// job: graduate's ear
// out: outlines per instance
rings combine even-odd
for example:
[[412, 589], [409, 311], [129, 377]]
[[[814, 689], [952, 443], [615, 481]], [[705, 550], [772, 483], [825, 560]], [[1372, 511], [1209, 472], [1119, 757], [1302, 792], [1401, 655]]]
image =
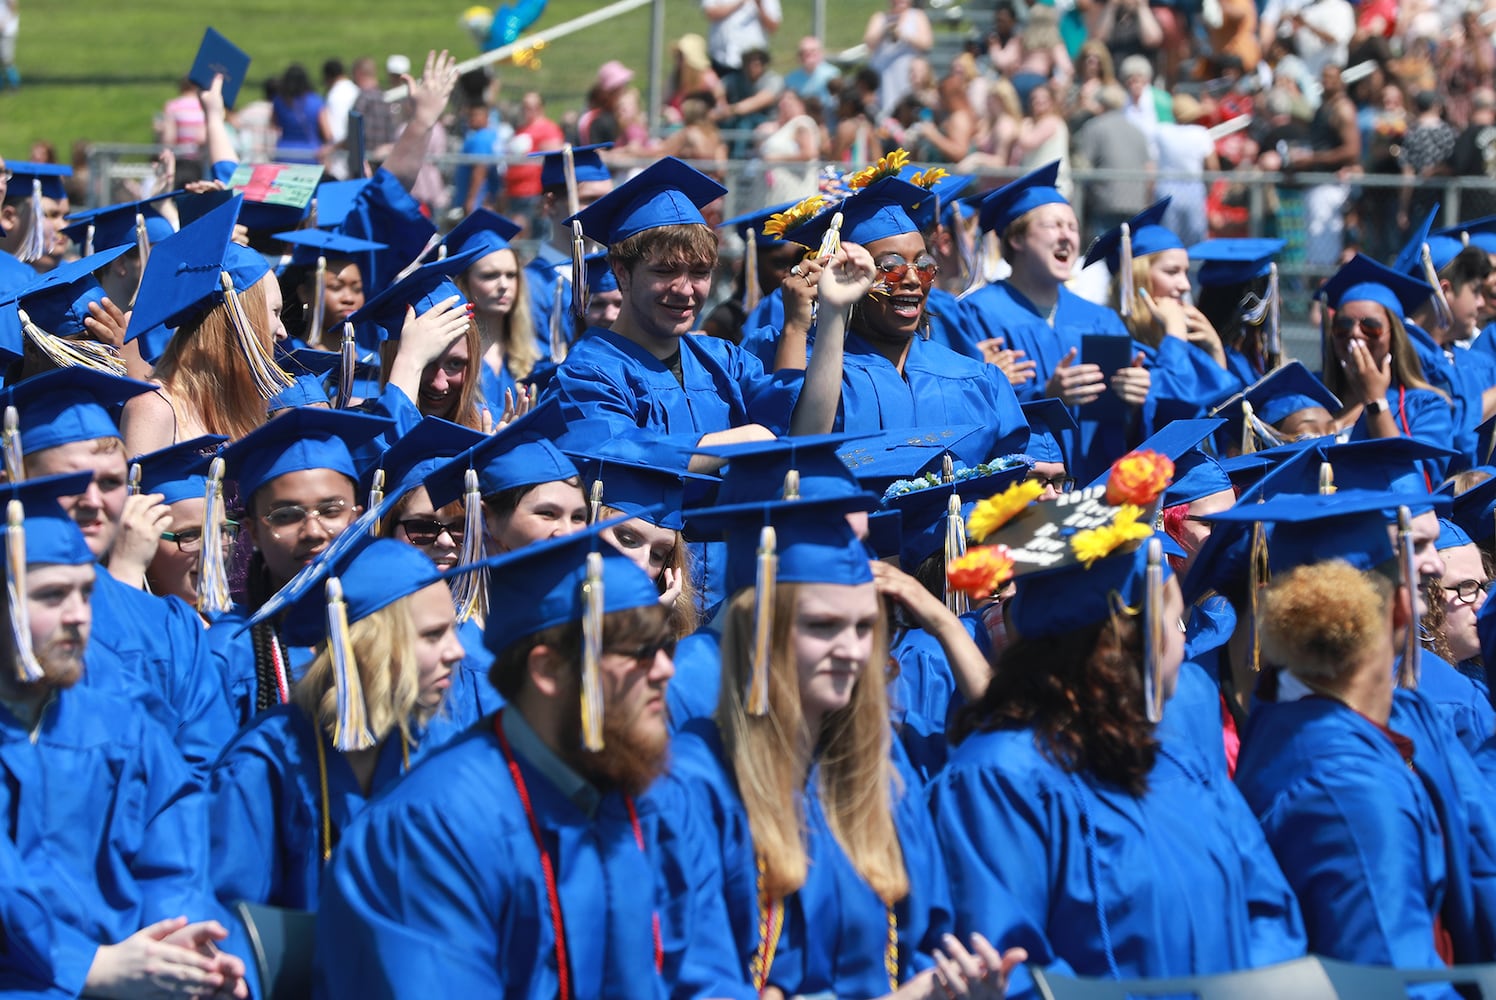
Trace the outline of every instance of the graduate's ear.
[[631, 268], [618, 261], [610, 258], [608, 262], [610, 268], [618, 285], [620, 293], [627, 295], [632, 283], [632, 277]]
[[1400, 634], [1402, 630], [1412, 626], [1414, 617], [1413, 596], [1406, 586], [1398, 586], [1394, 592], [1391, 601], [1391, 623], [1394, 634]]
[[0, 228], [2, 228], [7, 232], [14, 231], [15, 227], [19, 224], [19, 210], [16, 204], [8, 204], [0, 208]]
[[552, 647], [544, 645], [537, 645], [530, 650], [526, 662], [526, 672], [532, 686], [542, 695], [548, 698], [558, 698], [564, 693], [565, 677], [567, 665]]

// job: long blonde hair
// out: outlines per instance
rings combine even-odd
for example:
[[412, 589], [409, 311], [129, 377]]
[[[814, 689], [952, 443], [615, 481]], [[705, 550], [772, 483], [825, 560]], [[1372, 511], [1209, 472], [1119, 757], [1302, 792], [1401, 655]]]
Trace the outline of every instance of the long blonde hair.
[[[414, 743], [413, 731], [425, 725], [435, 713], [420, 706], [419, 669], [415, 653], [418, 637], [411, 609], [413, 595], [402, 598], [349, 625], [349, 633], [366, 704], [369, 730], [380, 744], [397, 729], [408, 743]], [[330, 649], [324, 640], [303, 677], [292, 688], [291, 699], [321, 731], [331, 737], [337, 720], [337, 695]]]
[[[506, 368], [515, 379], [523, 379], [529, 376], [540, 359], [527, 285], [528, 280], [515, 252], [509, 248], [509, 253], [514, 257], [517, 274], [513, 305], [507, 315], [501, 320], [497, 337], [503, 348]], [[464, 272], [456, 277], [455, 282], [466, 299], [472, 301], [467, 274]], [[490, 406], [502, 406], [503, 400], [488, 400]], [[479, 326], [481, 354], [484, 330]]]
[[[1389, 325], [1392, 386], [1430, 391], [1447, 400], [1444, 393], [1427, 382], [1419, 359], [1403, 322], [1387, 308], [1378, 303]], [[1322, 340], [1322, 369], [1325, 386], [1337, 397], [1343, 399], [1351, 399], [1349, 382], [1335, 355], [1330, 335], [1323, 335]]]
[[805, 811], [801, 797], [814, 753], [820, 761], [818, 792], [833, 835], [864, 881], [890, 906], [908, 895], [909, 881], [892, 815], [894, 793], [904, 792], [890, 761], [890, 730], [885, 673], [888, 656], [887, 624], [882, 614], [878, 617], [870, 659], [855, 685], [849, 706], [824, 718], [820, 732], [803, 739], [804, 722], [793, 641], [799, 585], [782, 582], [775, 591], [768, 713], [762, 716], [749, 715], [744, 698], [750, 675], [754, 629], [754, 590], [748, 587], [731, 599], [722, 642], [722, 681], [716, 720], [747, 812], [755, 849], [764, 866], [764, 889], [771, 899], [783, 898], [804, 885], [808, 870]]
[[[1123, 322], [1132, 338], [1155, 349], [1162, 341], [1166, 333], [1154, 318], [1144, 298], [1144, 293], [1150, 290], [1151, 278], [1152, 254], [1133, 258], [1131, 263], [1133, 289], [1131, 307], [1131, 315], [1123, 318]], [[1121, 313], [1121, 284], [1119, 276], [1114, 276], [1111, 282], [1109, 300], [1113, 309]]]
[[[193, 323], [177, 329], [151, 374], [162, 386], [174, 405], [194, 417], [207, 434], [223, 434], [233, 440], [240, 439], [263, 425], [268, 418], [267, 402], [259, 393], [248, 361], [238, 344], [227, 305], [221, 302]], [[238, 293], [243, 308], [267, 355], [274, 350], [268, 309], [262, 281]]]

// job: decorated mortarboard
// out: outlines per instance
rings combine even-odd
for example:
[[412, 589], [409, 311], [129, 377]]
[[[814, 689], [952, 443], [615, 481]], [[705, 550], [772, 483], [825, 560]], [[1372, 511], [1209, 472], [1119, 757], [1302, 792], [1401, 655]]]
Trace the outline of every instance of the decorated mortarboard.
[[50, 371], [7, 386], [0, 393], [0, 408], [14, 406], [18, 411], [22, 445], [18, 454], [28, 455], [41, 450], [82, 441], [121, 437], [113, 414], [130, 398], [157, 389], [151, 384], [111, 375], [88, 368], [77, 367]]
[[1070, 467], [1065, 455], [1065, 441], [1078, 433], [1079, 429], [1069, 409], [1059, 400], [1046, 398], [1022, 404], [1023, 413], [1030, 429], [1030, 436], [1025, 451], [1035, 462], [1058, 463]]
[[241, 305], [240, 296], [270, 272], [262, 255], [232, 241], [234, 229], [242, 201], [236, 196], [154, 247], [144, 271], [126, 334], [126, 340], [157, 329], [177, 329], [191, 324], [220, 304], [226, 305], [238, 348], [247, 360], [260, 395], [267, 400], [290, 385], [291, 377], [277, 367]]
[[617, 291], [619, 287], [606, 251], [588, 255], [584, 258], [586, 273], [586, 281], [589, 294]]
[[1489, 254], [1496, 254], [1496, 214], [1462, 222], [1438, 231], [1435, 235], [1453, 238], [1463, 246], [1474, 246], [1484, 250]]
[[210, 468], [220, 445], [229, 439], [220, 435], [205, 435], [132, 458], [130, 465], [130, 478], [132, 491], [142, 494], [162, 493], [163, 503], [170, 504], [193, 498], [201, 499], [205, 496]]
[[[53, 364], [60, 368], [80, 366], [115, 375], [123, 375], [126, 367], [113, 350], [93, 340], [84, 323], [90, 317], [89, 304], [102, 303], [106, 297], [93, 272], [133, 248], [127, 244], [89, 257], [66, 262], [43, 274], [15, 294], [14, 319], [25, 338], [30, 339]], [[20, 338], [7, 329], [0, 337], [0, 349], [19, 356], [23, 348]]]
[[980, 213], [980, 229], [1001, 234], [1014, 221], [1036, 208], [1049, 204], [1068, 204], [1068, 200], [1056, 189], [1060, 162], [1056, 160], [989, 193], [983, 198]]
[[611, 149], [613, 144], [611, 142], [582, 146], [572, 146], [558, 150], [533, 152], [529, 156], [542, 158], [541, 173], [542, 188], [553, 188], [567, 185], [566, 164], [568, 149], [576, 182], [606, 181], [611, 180], [611, 173], [599, 154], [603, 150]]
[[173, 235], [176, 230], [154, 207], [156, 203], [175, 196], [181, 192], [166, 192], [143, 200], [108, 206], [70, 214], [64, 218], [69, 224], [61, 230], [79, 246], [84, 257], [120, 246], [147, 248]]
[[850, 443], [862, 439], [865, 435], [839, 433], [833, 434], [787, 437], [771, 440], [697, 448], [699, 453], [727, 460], [716, 502], [717, 508], [797, 497], [806, 500], [855, 497], [868, 510], [877, 506], [877, 498], [866, 492], [837, 452]]
[[[1429, 285], [1435, 305], [1435, 319], [1441, 329], [1447, 329], [1451, 321], [1449, 307], [1440, 283], [1439, 272], [1464, 248], [1458, 240], [1447, 238], [1435, 238], [1430, 235], [1433, 223], [1440, 210], [1440, 205], [1435, 203], [1419, 224], [1413, 228], [1407, 241], [1393, 261], [1392, 269], [1402, 274], [1419, 279]], [[1408, 307], [1407, 312], [1413, 312], [1415, 307]]]
[[246, 78], [251, 61], [250, 56], [214, 28], [208, 27], [205, 32], [198, 51], [187, 77], [192, 83], [205, 90], [211, 89], [215, 75], [223, 76], [221, 92], [225, 108], [233, 109], [240, 90]]
[[1490, 477], [1457, 494], [1453, 494], [1451, 519], [1461, 526], [1466, 533], [1478, 543], [1489, 543], [1496, 532], [1496, 468], [1485, 467], [1484, 471], [1490, 472]]
[[726, 194], [728, 190], [706, 174], [673, 157], [665, 157], [565, 221], [580, 221], [583, 234], [599, 243], [609, 245], [648, 230], [673, 225], [706, 224], [701, 209]]
[[13, 651], [15, 679], [22, 683], [41, 681], [45, 674], [32, 646], [26, 585], [28, 567], [39, 565], [91, 565], [94, 558], [80, 529], [58, 503], [59, 498], [79, 495], [88, 488], [93, 476], [87, 471], [0, 483], [0, 503], [5, 511], [3, 552], [8, 612]]
[[450, 253], [459, 254], [481, 249], [478, 259], [499, 250], [510, 249], [510, 243], [521, 230], [522, 226], [490, 210], [479, 208], [472, 212], [447, 234], [443, 241]]
[[1184, 249], [1184, 244], [1174, 232], [1162, 225], [1162, 220], [1172, 201], [1172, 197], [1165, 197], [1134, 216], [1125, 223], [1103, 233], [1094, 240], [1085, 255], [1084, 264], [1088, 266], [1099, 260], [1105, 260], [1112, 273], [1120, 276], [1124, 269], [1124, 263], [1129, 264], [1133, 259], [1172, 249]]
[[815, 215], [785, 234], [789, 240], [808, 247], [821, 247], [835, 220], [840, 217], [840, 236], [842, 240], [864, 245], [893, 236], [921, 231], [910, 215], [917, 206], [931, 198], [926, 189], [893, 176], [884, 176], [857, 190], [839, 204]]
[[1323, 408], [1333, 416], [1343, 407], [1340, 400], [1300, 362], [1292, 361], [1270, 372], [1244, 391], [1230, 397], [1210, 411], [1226, 418], [1231, 439], [1240, 441], [1244, 452], [1253, 451], [1286, 443], [1287, 438], [1276, 429], [1275, 425], [1297, 412], [1316, 407]]
[[1442, 551], [1474, 544], [1473, 540], [1459, 524], [1447, 517], [1439, 518], [1440, 532], [1436, 543], [1436, 550]]
[[1432, 288], [1425, 282], [1395, 271], [1361, 254], [1357, 254], [1353, 259], [1344, 265], [1327, 281], [1318, 294], [1336, 311], [1349, 302], [1370, 301], [1381, 305], [1401, 321], [1405, 321], [1408, 313], [1416, 311], [1432, 293]]
[[[894, 484], [884, 496], [884, 506], [901, 512], [902, 541], [898, 552], [901, 566], [909, 573], [938, 552], [943, 554], [948, 564], [966, 553], [966, 519], [979, 501], [1020, 482], [1032, 467], [1022, 456], [1008, 456], [991, 463], [968, 469], [953, 470], [947, 481], [932, 476], [926, 486], [905, 489], [909, 481]], [[963, 595], [947, 585], [946, 600], [954, 612], [964, 613], [968, 608]]]
[[1072, 633], [1096, 625], [1117, 614], [1141, 615], [1145, 639], [1143, 684], [1150, 721], [1161, 719], [1163, 697], [1162, 672], [1163, 586], [1171, 574], [1159, 539], [1154, 538], [1153, 522], [1173, 471], [1169, 458], [1153, 452], [1131, 452], [1114, 462], [1106, 484], [1066, 493], [1052, 502], [1037, 503], [1036, 483], [1019, 483], [979, 503], [966, 523], [973, 547], [946, 568], [950, 584], [979, 600], [996, 593], [1009, 579], [1017, 579], [1017, 592], [1007, 606], [1008, 623], [1021, 638], [1040, 639]]
[[[1233, 484], [1216, 459], [1200, 448], [1225, 422], [1219, 419], [1174, 420], [1140, 444], [1137, 450], [1157, 452], [1170, 459], [1174, 466], [1172, 481], [1162, 495], [1161, 508], [1166, 508], [1189, 503], [1217, 493], [1232, 491]], [[1096, 484], [1104, 483], [1105, 478]]]
[[485, 254], [480, 246], [462, 253], [423, 264], [402, 279], [366, 301], [363, 307], [348, 317], [348, 322], [355, 324], [369, 323], [378, 328], [382, 339], [398, 339], [409, 308], [419, 316], [448, 298], [457, 297], [459, 309], [467, 300], [451, 279]]
[[642, 436], [610, 436], [602, 421], [581, 421], [573, 424], [556, 444], [576, 465], [591, 506], [592, 520], [600, 520], [600, 508], [605, 505], [631, 517], [639, 517], [660, 528], [678, 532], [684, 527], [683, 511], [687, 482], [712, 483], [717, 478], [688, 471], [694, 443]]
[[361, 413], [315, 408], [289, 410], [225, 448], [223, 455], [228, 465], [228, 477], [238, 481], [240, 496], [248, 502], [260, 488], [279, 477], [294, 472], [325, 469], [341, 473], [357, 484], [359, 477], [353, 453], [357, 448], [394, 429], [393, 421]]
[[11, 177], [6, 189], [5, 201], [9, 203], [28, 200], [30, 210], [26, 219], [26, 228], [14, 253], [14, 257], [25, 264], [41, 259], [48, 251], [50, 226], [42, 202], [45, 197], [59, 202], [67, 197], [62, 178], [71, 176], [73, 172], [70, 166], [46, 163], [23, 162], [10, 164]]
[[797, 202], [789, 201], [745, 213], [726, 220], [718, 224], [717, 228], [732, 231], [743, 240], [748, 250], [765, 250], [782, 246], [789, 241], [783, 239], [783, 230], [776, 227], [766, 228], [774, 217], [795, 207]]
[[234, 170], [228, 182], [230, 189], [245, 198], [238, 222], [252, 232], [283, 230], [295, 228], [310, 214], [315, 193], [322, 176], [322, 168], [316, 164], [293, 163], [241, 163]]
[[536, 543], [491, 557], [476, 568], [487, 570], [487, 586], [491, 605], [484, 627], [485, 647], [498, 656], [520, 639], [551, 627], [580, 622], [584, 635], [581, 691], [583, 743], [588, 750], [603, 749], [603, 698], [598, 661], [604, 638], [604, 616], [615, 612], [659, 606], [660, 593], [654, 582], [633, 561], [600, 538], [602, 530], [622, 522], [617, 518], [559, 538]]
[[1203, 241], [1188, 248], [1190, 261], [1200, 265], [1196, 280], [1203, 287], [1243, 284], [1269, 275], [1275, 258], [1286, 248], [1286, 240], [1270, 238], [1217, 238]]
[[961, 196], [976, 180], [974, 175], [951, 174], [939, 168], [921, 171], [911, 165], [904, 168], [900, 173], [900, 178], [925, 188], [929, 196], [911, 212], [911, 218], [922, 231], [931, 229], [934, 225], [936, 211], [941, 213], [943, 223], [949, 223], [949, 209], [963, 204]]
[[996, 428], [989, 425], [968, 424], [939, 428], [908, 428], [849, 440], [837, 449], [837, 456], [866, 490], [882, 495], [903, 480], [910, 490], [938, 482], [949, 464], [953, 473], [957, 466], [977, 465], [991, 453], [997, 441]]

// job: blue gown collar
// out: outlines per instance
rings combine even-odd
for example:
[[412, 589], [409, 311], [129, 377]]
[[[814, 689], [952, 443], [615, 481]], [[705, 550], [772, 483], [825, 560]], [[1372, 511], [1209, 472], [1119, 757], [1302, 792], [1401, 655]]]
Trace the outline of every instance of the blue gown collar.
[[541, 740], [518, 709], [503, 712], [501, 722], [505, 734], [518, 755], [535, 768], [590, 820], [595, 817], [602, 798], [600, 792], [559, 757]]

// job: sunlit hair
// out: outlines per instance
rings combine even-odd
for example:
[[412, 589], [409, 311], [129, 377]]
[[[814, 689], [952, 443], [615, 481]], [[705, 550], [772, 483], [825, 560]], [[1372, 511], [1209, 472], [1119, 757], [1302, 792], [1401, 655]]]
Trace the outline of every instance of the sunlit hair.
[[1336, 687], [1378, 643], [1391, 643], [1390, 604], [1394, 595], [1394, 583], [1379, 572], [1364, 572], [1339, 559], [1296, 568], [1274, 579], [1263, 595], [1260, 610], [1262, 652], [1265, 658], [1309, 684]]
[[[1133, 338], [1155, 349], [1162, 341], [1166, 333], [1160, 323], [1155, 320], [1144, 298], [1145, 291], [1151, 294], [1151, 272], [1153, 254], [1133, 257], [1131, 264], [1133, 289], [1130, 315], [1122, 320]], [[1110, 284], [1109, 303], [1114, 310], [1121, 311], [1121, 280], [1115, 275]]]
[[1458, 495], [1491, 478], [1490, 474], [1480, 469], [1468, 469], [1455, 474], [1446, 481], [1453, 484], [1454, 494]]
[[616, 271], [632, 272], [636, 265], [644, 262], [668, 266], [681, 265], [715, 267], [718, 260], [718, 240], [712, 229], [704, 224], [688, 223], [652, 228], [625, 238], [609, 246], [609, 262]]
[[[518, 257], [512, 249], [494, 251], [508, 253], [514, 260], [516, 271], [516, 282], [513, 305], [508, 313], [496, 320], [489, 320], [481, 316], [475, 317], [479, 330], [481, 346], [486, 326], [490, 323], [496, 327], [491, 335], [502, 345], [506, 369], [517, 381], [530, 375], [540, 358], [531, 311], [525, 268], [519, 265]], [[472, 302], [467, 270], [454, 281], [466, 298]], [[488, 400], [491, 407], [502, 408], [503, 400]]]
[[[115, 436], [91, 439], [90, 443], [92, 455], [117, 454], [127, 458], [127, 453], [122, 438]], [[27, 477], [35, 474], [27, 466], [33, 466], [42, 456], [53, 449], [47, 448], [42, 448], [22, 458], [22, 473]]]
[[[413, 735], [436, 713], [419, 705], [420, 681], [416, 650], [419, 637], [413, 617], [412, 604], [414, 595], [407, 596], [349, 625], [349, 636], [367, 709], [368, 728], [379, 743], [397, 731], [409, 742], [414, 742]], [[337, 721], [337, 696], [332, 659], [328, 645], [324, 639], [302, 679], [292, 688], [291, 699], [325, 734], [332, 735]]]
[[995, 99], [1009, 118], [1021, 119], [1023, 115], [1022, 103], [1015, 88], [1008, 80], [1000, 77], [992, 82], [989, 89], [988, 98], [989, 109]]
[[1114, 62], [1110, 52], [1104, 42], [1099, 39], [1089, 39], [1081, 45], [1075, 61], [1077, 68], [1077, 75], [1087, 56], [1096, 56], [1099, 64], [1099, 77], [1104, 85], [1112, 85], [1117, 83]]
[[[1383, 306], [1377, 305], [1388, 324], [1390, 343], [1392, 386], [1431, 391], [1447, 400], [1447, 396], [1427, 382], [1422, 367], [1402, 321]], [[1335, 355], [1332, 336], [1323, 336], [1322, 341], [1322, 371], [1326, 387], [1339, 399], [1354, 399], [1348, 378]]]
[[[422, 410], [422, 416], [436, 416], [475, 430], [485, 430], [479, 405], [481, 390], [480, 366], [482, 362], [480, 337], [476, 321], [469, 319], [464, 335], [468, 351], [468, 360], [462, 384], [455, 401], [449, 404], [445, 412], [427, 413]], [[381, 366], [380, 383], [381, 390], [387, 386], [392, 365], [399, 350], [400, 341], [397, 337], [382, 342], [380, 349]], [[427, 376], [423, 370], [422, 383], [426, 381]], [[420, 408], [420, 400], [411, 400]]]
[[[179, 415], [179, 421], [197, 422], [206, 433], [224, 435], [236, 441], [263, 425], [268, 417], [266, 400], [259, 394], [250, 365], [238, 344], [227, 304], [220, 303], [196, 320], [176, 329], [151, 376], [159, 382]], [[273, 352], [273, 336], [262, 279], [238, 294], [241, 304], [267, 355]]]
[[[697, 595], [691, 576], [692, 561], [688, 547], [681, 532], [677, 531], [670, 559], [666, 562], [666, 568], [674, 572], [681, 583], [681, 590], [672, 608], [671, 620], [677, 640], [695, 632], [699, 626], [700, 615], [697, 605]], [[604, 504], [599, 507], [599, 521], [622, 516], [629, 516], [625, 512]], [[663, 571], [657, 582], [658, 588], [663, 595], [666, 588], [665, 577]]]
[[1448, 615], [1447, 606], [1449, 595], [1445, 592], [1441, 578], [1425, 577], [1419, 582], [1426, 610], [1421, 619], [1420, 639], [1423, 646], [1451, 664], [1458, 663], [1461, 658], [1455, 655], [1450, 646], [1446, 632]]
[[783, 898], [803, 885], [807, 877], [806, 822], [802, 797], [814, 752], [819, 762], [817, 787], [830, 830], [860, 875], [888, 906], [908, 895], [909, 881], [892, 816], [894, 794], [916, 794], [903, 788], [890, 762], [890, 732], [884, 666], [888, 659], [887, 624], [880, 613], [869, 658], [857, 681], [847, 707], [824, 718], [820, 732], [805, 737], [794, 638], [800, 585], [780, 583], [775, 592], [769, 687], [769, 711], [763, 716], [750, 715], [744, 700], [751, 672], [755, 594], [752, 587], [738, 593], [730, 602], [722, 643], [722, 680], [716, 718], [747, 812], [756, 853], [763, 860], [765, 889], [771, 898]]
[[1099, 622], [1055, 636], [1017, 638], [1003, 653], [1002, 663], [982, 698], [960, 714], [951, 735], [958, 741], [973, 732], [1032, 728], [1039, 751], [1067, 773], [1088, 772], [1135, 795], [1145, 794], [1159, 747], [1154, 724], [1148, 721], [1143, 688], [1143, 634], [1138, 620], [1117, 612]]
[[1025, 25], [1021, 31], [1020, 40], [1022, 48], [1031, 53], [1052, 50], [1061, 43], [1058, 14], [1053, 7], [1034, 5], [1029, 11]]

